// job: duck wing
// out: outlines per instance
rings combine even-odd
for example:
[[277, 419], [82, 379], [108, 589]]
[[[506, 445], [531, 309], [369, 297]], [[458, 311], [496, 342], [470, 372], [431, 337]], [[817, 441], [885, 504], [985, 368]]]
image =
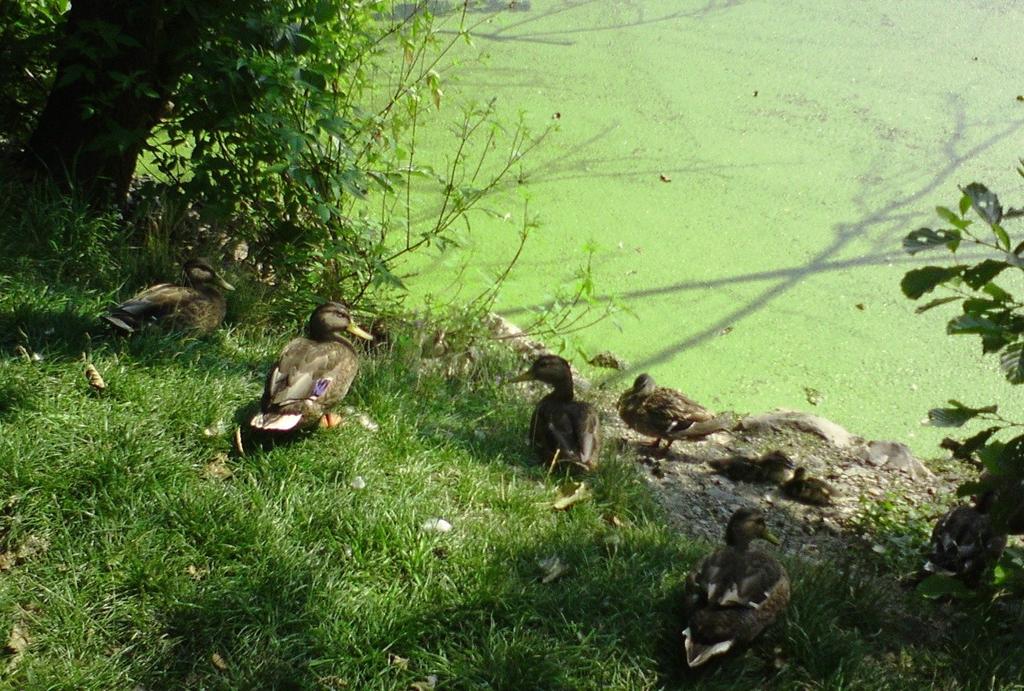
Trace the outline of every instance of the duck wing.
[[337, 342], [317, 342], [302, 337], [292, 340], [285, 348], [267, 376], [262, 404], [264, 409], [281, 410], [293, 404], [300, 405], [304, 402], [316, 400], [323, 404], [341, 399], [347, 392], [355, 373], [355, 362], [350, 362], [351, 354], [345, 346]]
[[337, 341], [319, 342], [297, 337], [290, 342], [267, 374], [260, 412], [253, 417], [250, 423], [255, 429], [285, 431], [315, 420], [345, 396], [358, 369], [358, 360], [352, 347]]
[[139, 293], [132, 298], [120, 304], [101, 317], [105, 321], [116, 328], [128, 334], [136, 332], [146, 324], [156, 322], [174, 312], [181, 302], [197, 298], [198, 294], [193, 288], [166, 283], [153, 286]]
[[684, 430], [695, 423], [711, 420], [714, 416], [707, 409], [678, 391], [663, 387], [657, 387], [644, 401], [642, 405], [642, 411], [651, 426], [661, 430], [666, 435]]

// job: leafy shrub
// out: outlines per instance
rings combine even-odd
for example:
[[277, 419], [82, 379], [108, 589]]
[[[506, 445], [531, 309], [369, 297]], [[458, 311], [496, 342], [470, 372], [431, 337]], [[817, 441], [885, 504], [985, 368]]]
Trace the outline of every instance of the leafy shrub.
[[[938, 206], [937, 213], [949, 227], [918, 229], [907, 235], [903, 243], [904, 249], [911, 254], [943, 248], [952, 255], [951, 262], [910, 270], [901, 281], [902, 290], [908, 298], [917, 300], [941, 288], [945, 293], [919, 306], [916, 311], [922, 313], [944, 304], [958, 304], [961, 312], [947, 322], [947, 334], [978, 336], [984, 354], [997, 356], [1006, 379], [1013, 384], [1024, 384], [1024, 302], [1008, 290], [1008, 277], [1024, 273], [1024, 242], [1013, 239], [1004, 224], [1024, 216], [1024, 209], [1004, 209], [997, 195], [978, 182], [963, 187], [957, 210]], [[994, 492], [992, 519], [997, 529], [1014, 533], [1024, 532], [1024, 434], [1016, 434], [1022, 425], [1001, 415], [997, 404], [972, 406], [953, 399], [947, 406], [930, 410], [929, 419], [934, 426], [959, 428], [970, 422], [985, 422], [987, 427], [960, 441], [948, 439], [943, 445], [951, 449], [955, 457], [983, 471], [979, 477], [960, 486], [958, 493], [963, 496], [985, 492]], [[966, 262], [962, 251], [966, 246], [974, 250]], [[1024, 177], [1024, 166], [1018, 171]]]
[[67, 3], [60, 0], [0, 1], [0, 85], [4, 85], [0, 92], [0, 140], [18, 141], [28, 136], [34, 121], [34, 116], [42, 107], [52, 78], [55, 48], [62, 13]]
[[[438, 70], [453, 47], [468, 37], [471, 2], [448, 8], [443, 27], [429, 11], [436, 3], [338, 0], [250, 1], [228, 3], [138, 1], [70, 6], [60, 55], [50, 55], [49, 70], [55, 74], [48, 102], [28, 145], [56, 181], [77, 183], [84, 196], [105, 201], [109, 182], [126, 194], [125, 170], [132, 172], [139, 154], [154, 177], [141, 195], [160, 204], [138, 207], [143, 246], [154, 238], [187, 254], [221, 249], [244, 261], [257, 280], [275, 286], [295, 313], [307, 311], [310, 300], [343, 298], [358, 303], [370, 292], [399, 295], [404, 287], [397, 267], [411, 251], [454, 243], [454, 231], [470, 224], [470, 215], [536, 143], [519, 123], [505, 129], [495, 120], [493, 104], [469, 106], [457, 116], [447, 164], [434, 168], [421, 160], [416, 134], [425, 118], [450, 117]], [[51, 41], [60, 16], [31, 9], [37, 3], [15, 2], [24, 34]], [[165, 222], [172, 209], [184, 212], [187, 223]], [[18, 83], [18, 75], [0, 73], [0, 87]], [[51, 112], [58, 101], [66, 106], [57, 116]], [[161, 231], [152, 235], [153, 217]]]

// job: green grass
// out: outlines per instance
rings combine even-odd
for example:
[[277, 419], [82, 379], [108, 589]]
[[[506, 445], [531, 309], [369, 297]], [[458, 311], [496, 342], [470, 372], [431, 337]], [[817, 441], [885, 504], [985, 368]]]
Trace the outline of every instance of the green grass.
[[[374, 433], [350, 418], [342, 427], [271, 446], [246, 437], [244, 455], [233, 450], [232, 432], [254, 409], [267, 367], [294, 327], [230, 324], [207, 340], [149, 333], [132, 340], [110, 338], [94, 320], [119, 287], [88, 278], [44, 251], [38, 257], [0, 260], [0, 550], [11, 553], [36, 544], [14, 568], [0, 572], [0, 636], [18, 627], [30, 639], [27, 650], [0, 658], [0, 685], [9, 688], [404, 688], [436, 676], [438, 688], [576, 689], [689, 687], [710, 689], [791, 688], [998, 688], [1021, 682], [1020, 631], [1006, 605], [939, 607], [911, 599], [871, 576], [845, 568], [814, 567], [789, 559], [794, 595], [788, 614], [747, 652], [695, 674], [681, 668], [679, 594], [688, 568], [712, 547], [672, 532], [630, 462], [608, 449], [601, 469], [589, 478], [595, 497], [561, 514], [550, 509], [559, 479], [532, 465], [524, 435], [531, 405], [496, 380], [522, 367], [509, 352], [486, 348], [469, 375], [452, 381], [419, 361], [413, 333], [399, 333], [392, 349], [367, 358], [347, 401], [381, 425]], [[563, 578], [544, 585], [538, 560], [556, 555], [572, 568]], [[91, 391], [83, 373], [83, 352], [108, 381], [102, 394]], [[210, 479], [203, 469], [218, 453], [228, 454], [231, 479]], [[442, 516], [455, 527], [448, 534], [425, 533], [421, 523]], [[351, 487], [355, 476], [365, 478], [365, 490]]]

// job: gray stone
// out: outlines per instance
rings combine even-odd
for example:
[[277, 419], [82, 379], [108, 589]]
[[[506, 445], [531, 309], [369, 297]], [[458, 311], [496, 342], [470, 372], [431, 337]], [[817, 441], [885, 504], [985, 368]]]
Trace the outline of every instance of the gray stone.
[[790, 428], [817, 435], [834, 446], [841, 449], [853, 447], [862, 443], [862, 439], [852, 434], [837, 424], [822, 417], [798, 411], [780, 409], [773, 412], [746, 417], [739, 423], [742, 429], [753, 432]]
[[924, 478], [930, 479], [936, 476], [919, 460], [914, 456], [909, 447], [902, 443], [891, 441], [871, 441], [857, 451], [857, 455], [864, 461], [876, 466], [884, 466], [890, 469], [906, 471], [915, 481]]

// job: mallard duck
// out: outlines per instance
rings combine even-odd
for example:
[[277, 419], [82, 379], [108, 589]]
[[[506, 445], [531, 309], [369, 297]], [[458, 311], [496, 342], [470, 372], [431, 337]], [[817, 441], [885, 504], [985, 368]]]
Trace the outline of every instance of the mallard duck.
[[341, 333], [346, 332], [367, 340], [373, 338], [355, 323], [345, 305], [335, 302], [329, 302], [319, 306], [312, 312], [307, 329], [308, 337], [298, 337], [289, 342], [267, 375], [260, 413], [253, 417], [250, 424], [254, 429], [270, 431], [287, 431], [316, 424], [324, 417], [330, 427], [333, 420], [327, 414], [347, 393], [358, 369], [358, 356], [353, 346]]
[[730, 518], [725, 535], [726, 545], [705, 558], [689, 575], [686, 586], [687, 627], [683, 632], [687, 662], [690, 668], [699, 666], [714, 656], [725, 653], [737, 645], [751, 642], [784, 611], [790, 600], [790, 581], [785, 568], [772, 556], [749, 548], [751, 542], [758, 537], [778, 545], [778, 539], [768, 531], [763, 512], [752, 508], [740, 508]]
[[992, 498], [990, 493], [977, 499], [974, 506], [964, 505], [953, 508], [940, 518], [933, 529], [928, 559], [923, 568], [925, 573], [957, 577], [970, 587], [976, 587], [999, 558], [1006, 546], [1007, 536], [994, 533], [987, 511]]
[[832, 489], [828, 484], [821, 480], [807, 476], [805, 468], [801, 466], [796, 468], [791, 479], [785, 482], [781, 486], [783, 493], [792, 499], [805, 503], [824, 506], [831, 503]]
[[113, 327], [126, 334], [133, 334], [148, 323], [160, 323], [175, 329], [196, 331], [206, 333], [214, 330], [221, 324], [226, 312], [226, 301], [219, 289], [234, 290], [232, 286], [219, 276], [209, 261], [201, 257], [186, 262], [183, 267], [183, 286], [165, 283], [152, 286], [117, 306], [101, 318]]
[[[621, 395], [618, 402], [618, 411], [621, 418], [629, 427], [644, 435], [654, 437], [653, 447], [657, 448], [663, 439], [668, 439], [667, 449], [675, 440], [688, 436], [684, 433], [695, 424], [710, 421], [714, 418], [713, 414], [701, 405], [674, 389], [657, 386], [654, 379], [648, 374], [641, 374], [636, 379], [632, 388]], [[711, 429], [707, 433], [717, 430]]]
[[529, 434], [532, 446], [541, 462], [549, 466], [556, 463], [571, 464], [589, 469], [597, 464], [600, 447], [600, 430], [598, 413], [591, 404], [574, 400], [573, 377], [569, 363], [563, 358], [553, 355], [541, 355], [533, 364], [530, 369], [514, 378], [510, 382], [537, 380], [551, 385], [554, 390], [539, 401], [531, 418]]
[[778, 485], [789, 479], [790, 473], [794, 466], [793, 461], [783, 452], [777, 450], [765, 454], [760, 457], [752, 457], [737, 455], [709, 460], [709, 465], [717, 471], [735, 481], [752, 482], [770, 482]]

